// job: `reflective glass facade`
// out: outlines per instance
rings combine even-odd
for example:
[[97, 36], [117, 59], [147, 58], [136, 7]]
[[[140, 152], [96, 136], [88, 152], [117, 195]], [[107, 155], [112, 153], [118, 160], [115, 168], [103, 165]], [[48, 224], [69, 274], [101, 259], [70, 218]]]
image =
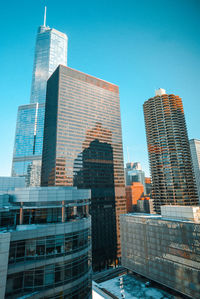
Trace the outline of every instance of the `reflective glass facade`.
[[47, 188], [36, 187], [32, 188], [25, 188], [7, 192], [0, 195], [0, 245], [0, 262], [1, 266], [0, 271], [1, 282], [0, 289], [0, 298], [20, 298], [24, 297], [37, 298], [67, 298], [87, 299], [91, 298], [91, 217], [89, 214], [89, 207], [91, 194], [90, 190], [77, 190], [77, 188], [63, 187], [55, 188], [57, 187]]
[[47, 80], [59, 64], [67, 65], [67, 42], [68, 40], [66, 35], [56, 30], [43, 26], [39, 26], [36, 42], [34, 63], [33, 70], [32, 81], [31, 96], [30, 100], [31, 104], [20, 106], [18, 111], [14, 149], [12, 171], [12, 176], [26, 176], [26, 186], [40, 186], [42, 152], [43, 140], [44, 118], [46, 94], [46, 86]]
[[68, 40], [66, 34], [60, 32], [54, 29], [48, 27], [40, 26], [38, 30], [37, 38], [36, 40], [35, 55], [32, 80], [31, 98], [30, 103], [45, 103], [46, 97], [46, 84], [49, 77], [52, 74], [59, 64], [67, 65], [67, 42]]
[[200, 279], [200, 249], [199, 245], [200, 233], [200, 223], [196, 223], [192, 221], [186, 220], [170, 219], [170, 217], [162, 217], [159, 215], [137, 214], [129, 214], [125, 215], [121, 215], [120, 219], [122, 254], [122, 266], [130, 270], [166, 286], [183, 294], [190, 298], [197, 299], [199, 298], [200, 290], [199, 277]]
[[132, 185], [133, 182], [139, 182], [143, 185], [144, 189], [144, 194], [146, 195], [145, 175], [145, 173], [146, 172], [142, 171], [140, 163], [136, 162], [137, 163], [128, 163], [126, 164], [125, 173], [125, 178], [126, 186], [128, 186]]
[[121, 126], [119, 96], [119, 91], [117, 86], [64, 66], [59, 66], [48, 81], [47, 88], [47, 96], [45, 120], [44, 139], [42, 166], [42, 185], [51, 186], [61, 186], [65, 185], [70, 186], [74, 185], [80, 188], [90, 188], [92, 193], [91, 213], [92, 217], [93, 249], [93, 267], [100, 268], [115, 261], [116, 257], [120, 255], [119, 226], [119, 214], [126, 212], [126, 205], [124, 185], [123, 153], [122, 146]]
[[193, 174], [191, 156], [182, 101], [180, 97], [172, 94], [162, 94], [149, 99], [143, 104], [148, 148], [149, 157], [152, 180], [152, 197], [154, 201], [155, 209], [156, 213], [160, 213], [160, 206], [165, 204], [184, 205], [193, 205], [198, 204], [197, 192]]
[[45, 105], [36, 103], [34, 104], [20, 106], [18, 111], [15, 140], [14, 151], [13, 155], [12, 176], [25, 176], [26, 180], [26, 185], [38, 186], [40, 185], [41, 167], [41, 160], [43, 141], [44, 114], [45, 110]]
[[0, 177], [0, 192], [5, 191], [14, 190], [16, 188], [21, 188], [25, 187], [25, 178], [23, 177]]

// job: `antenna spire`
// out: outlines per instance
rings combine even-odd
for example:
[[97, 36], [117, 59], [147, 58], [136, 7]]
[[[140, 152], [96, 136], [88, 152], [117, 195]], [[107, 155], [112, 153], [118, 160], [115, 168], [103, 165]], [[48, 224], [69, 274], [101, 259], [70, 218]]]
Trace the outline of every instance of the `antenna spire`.
[[47, 7], [45, 5], [44, 16], [44, 27], [46, 27], [46, 11]]

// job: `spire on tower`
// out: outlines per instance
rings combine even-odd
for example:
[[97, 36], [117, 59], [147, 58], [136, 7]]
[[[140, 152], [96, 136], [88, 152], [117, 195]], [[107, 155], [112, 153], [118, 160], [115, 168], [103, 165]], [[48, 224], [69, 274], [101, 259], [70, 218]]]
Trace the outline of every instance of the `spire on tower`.
[[45, 5], [44, 16], [44, 27], [46, 27], [46, 9], [47, 7]]

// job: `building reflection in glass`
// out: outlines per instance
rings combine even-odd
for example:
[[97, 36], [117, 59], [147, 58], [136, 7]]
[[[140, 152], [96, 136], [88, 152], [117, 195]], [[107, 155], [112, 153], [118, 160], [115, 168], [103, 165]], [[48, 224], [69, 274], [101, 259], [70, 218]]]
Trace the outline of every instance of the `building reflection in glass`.
[[41, 26], [39, 26], [36, 41], [34, 63], [32, 77], [32, 86], [31, 91], [30, 104], [21, 106], [18, 109], [15, 140], [14, 144], [14, 148], [12, 168], [12, 176], [24, 176], [26, 179], [26, 186], [40, 186], [42, 155], [43, 142], [44, 120], [47, 81], [50, 75], [52, 74], [59, 64], [67, 65], [67, 44], [68, 40], [67, 36], [63, 33], [44, 25]]
[[[103, 267], [116, 261], [115, 256], [120, 257], [121, 253], [120, 248], [120, 244], [119, 215], [126, 213], [126, 205], [124, 185], [124, 172], [121, 127], [119, 96], [119, 91], [118, 86], [96, 78], [65, 66], [60, 65], [48, 80], [47, 87], [47, 95], [45, 111], [44, 137], [42, 163], [42, 171], [41, 182], [43, 186], [71, 186], [75, 185], [81, 188], [86, 186], [92, 190], [92, 200], [91, 213], [93, 217], [93, 261], [97, 261], [96, 268]], [[98, 262], [101, 259], [101, 266]], [[112, 250], [112, 257], [110, 253]]]
[[14, 148], [12, 170], [12, 176], [24, 176], [26, 180], [26, 186], [40, 186], [41, 170], [41, 160], [43, 140], [44, 115], [45, 109], [45, 105], [43, 104], [34, 103], [34, 104], [20, 106], [18, 109], [16, 131]]
[[79, 188], [91, 188], [91, 200], [90, 213], [92, 217], [92, 240], [93, 262], [93, 269], [101, 269], [116, 259], [116, 225], [115, 202], [114, 177], [113, 152], [112, 145], [106, 142], [101, 142], [106, 134], [111, 143], [112, 132], [103, 128], [99, 122], [94, 129], [90, 130], [86, 133], [86, 138], [83, 144], [83, 150], [74, 161], [74, 180], [73, 184]]

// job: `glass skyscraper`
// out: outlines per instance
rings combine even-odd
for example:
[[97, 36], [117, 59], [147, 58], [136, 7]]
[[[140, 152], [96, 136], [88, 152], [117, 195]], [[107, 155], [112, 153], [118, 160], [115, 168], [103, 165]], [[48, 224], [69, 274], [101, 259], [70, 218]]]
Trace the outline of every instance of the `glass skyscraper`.
[[38, 30], [36, 42], [34, 63], [32, 79], [32, 86], [31, 91], [30, 104], [26, 105], [20, 106], [18, 110], [15, 139], [12, 169], [12, 176], [26, 176], [26, 186], [40, 186], [42, 150], [43, 142], [44, 119], [46, 92], [46, 84], [49, 77], [59, 64], [67, 65], [67, 42], [68, 40], [66, 35], [54, 29], [49, 28], [44, 21], [44, 25], [40, 26]]
[[45, 116], [44, 137], [42, 164], [42, 186], [76, 186], [83, 189], [91, 189], [91, 207], [90, 212], [92, 216], [92, 233], [93, 269], [98, 270], [116, 261], [116, 258], [121, 255], [120, 248], [119, 219], [119, 215], [126, 212], [126, 206], [124, 182], [123, 151], [122, 146], [121, 123], [120, 115], [119, 92], [118, 86], [104, 81], [70, 68], [60, 65], [48, 80], [47, 87], [47, 95]]
[[141, 164], [138, 162], [132, 163], [134, 162], [128, 162], [130, 163], [126, 163], [125, 174], [125, 178], [126, 186], [128, 186], [132, 185], [133, 182], [140, 182], [144, 187], [144, 194], [146, 195], [145, 175], [145, 173], [146, 172], [142, 171]]
[[165, 90], [160, 89], [156, 91], [156, 96], [146, 101], [143, 105], [148, 148], [149, 157], [152, 180], [152, 196], [156, 213], [160, 213], [161, 205], [197, 205], [198, 203], [197, 193], [193, 170], [189, 143], [182, 101], [180, 97], [172, 94], [166, 94]]
[[54, 29], [48, 28], [50, 27], [40, 26], [38, 30], [37, 38], [36, 40], [35, 55], [33, 71], [32, 80], [31, 98], [30, 101], [32, 103], [45, 103], [46, 97], [46, 85], [47, 81], [50, 76], [55, 70], [59, 64], [67, 65], [67, 42], [68, 40], [66, 34], [60, 32]]

